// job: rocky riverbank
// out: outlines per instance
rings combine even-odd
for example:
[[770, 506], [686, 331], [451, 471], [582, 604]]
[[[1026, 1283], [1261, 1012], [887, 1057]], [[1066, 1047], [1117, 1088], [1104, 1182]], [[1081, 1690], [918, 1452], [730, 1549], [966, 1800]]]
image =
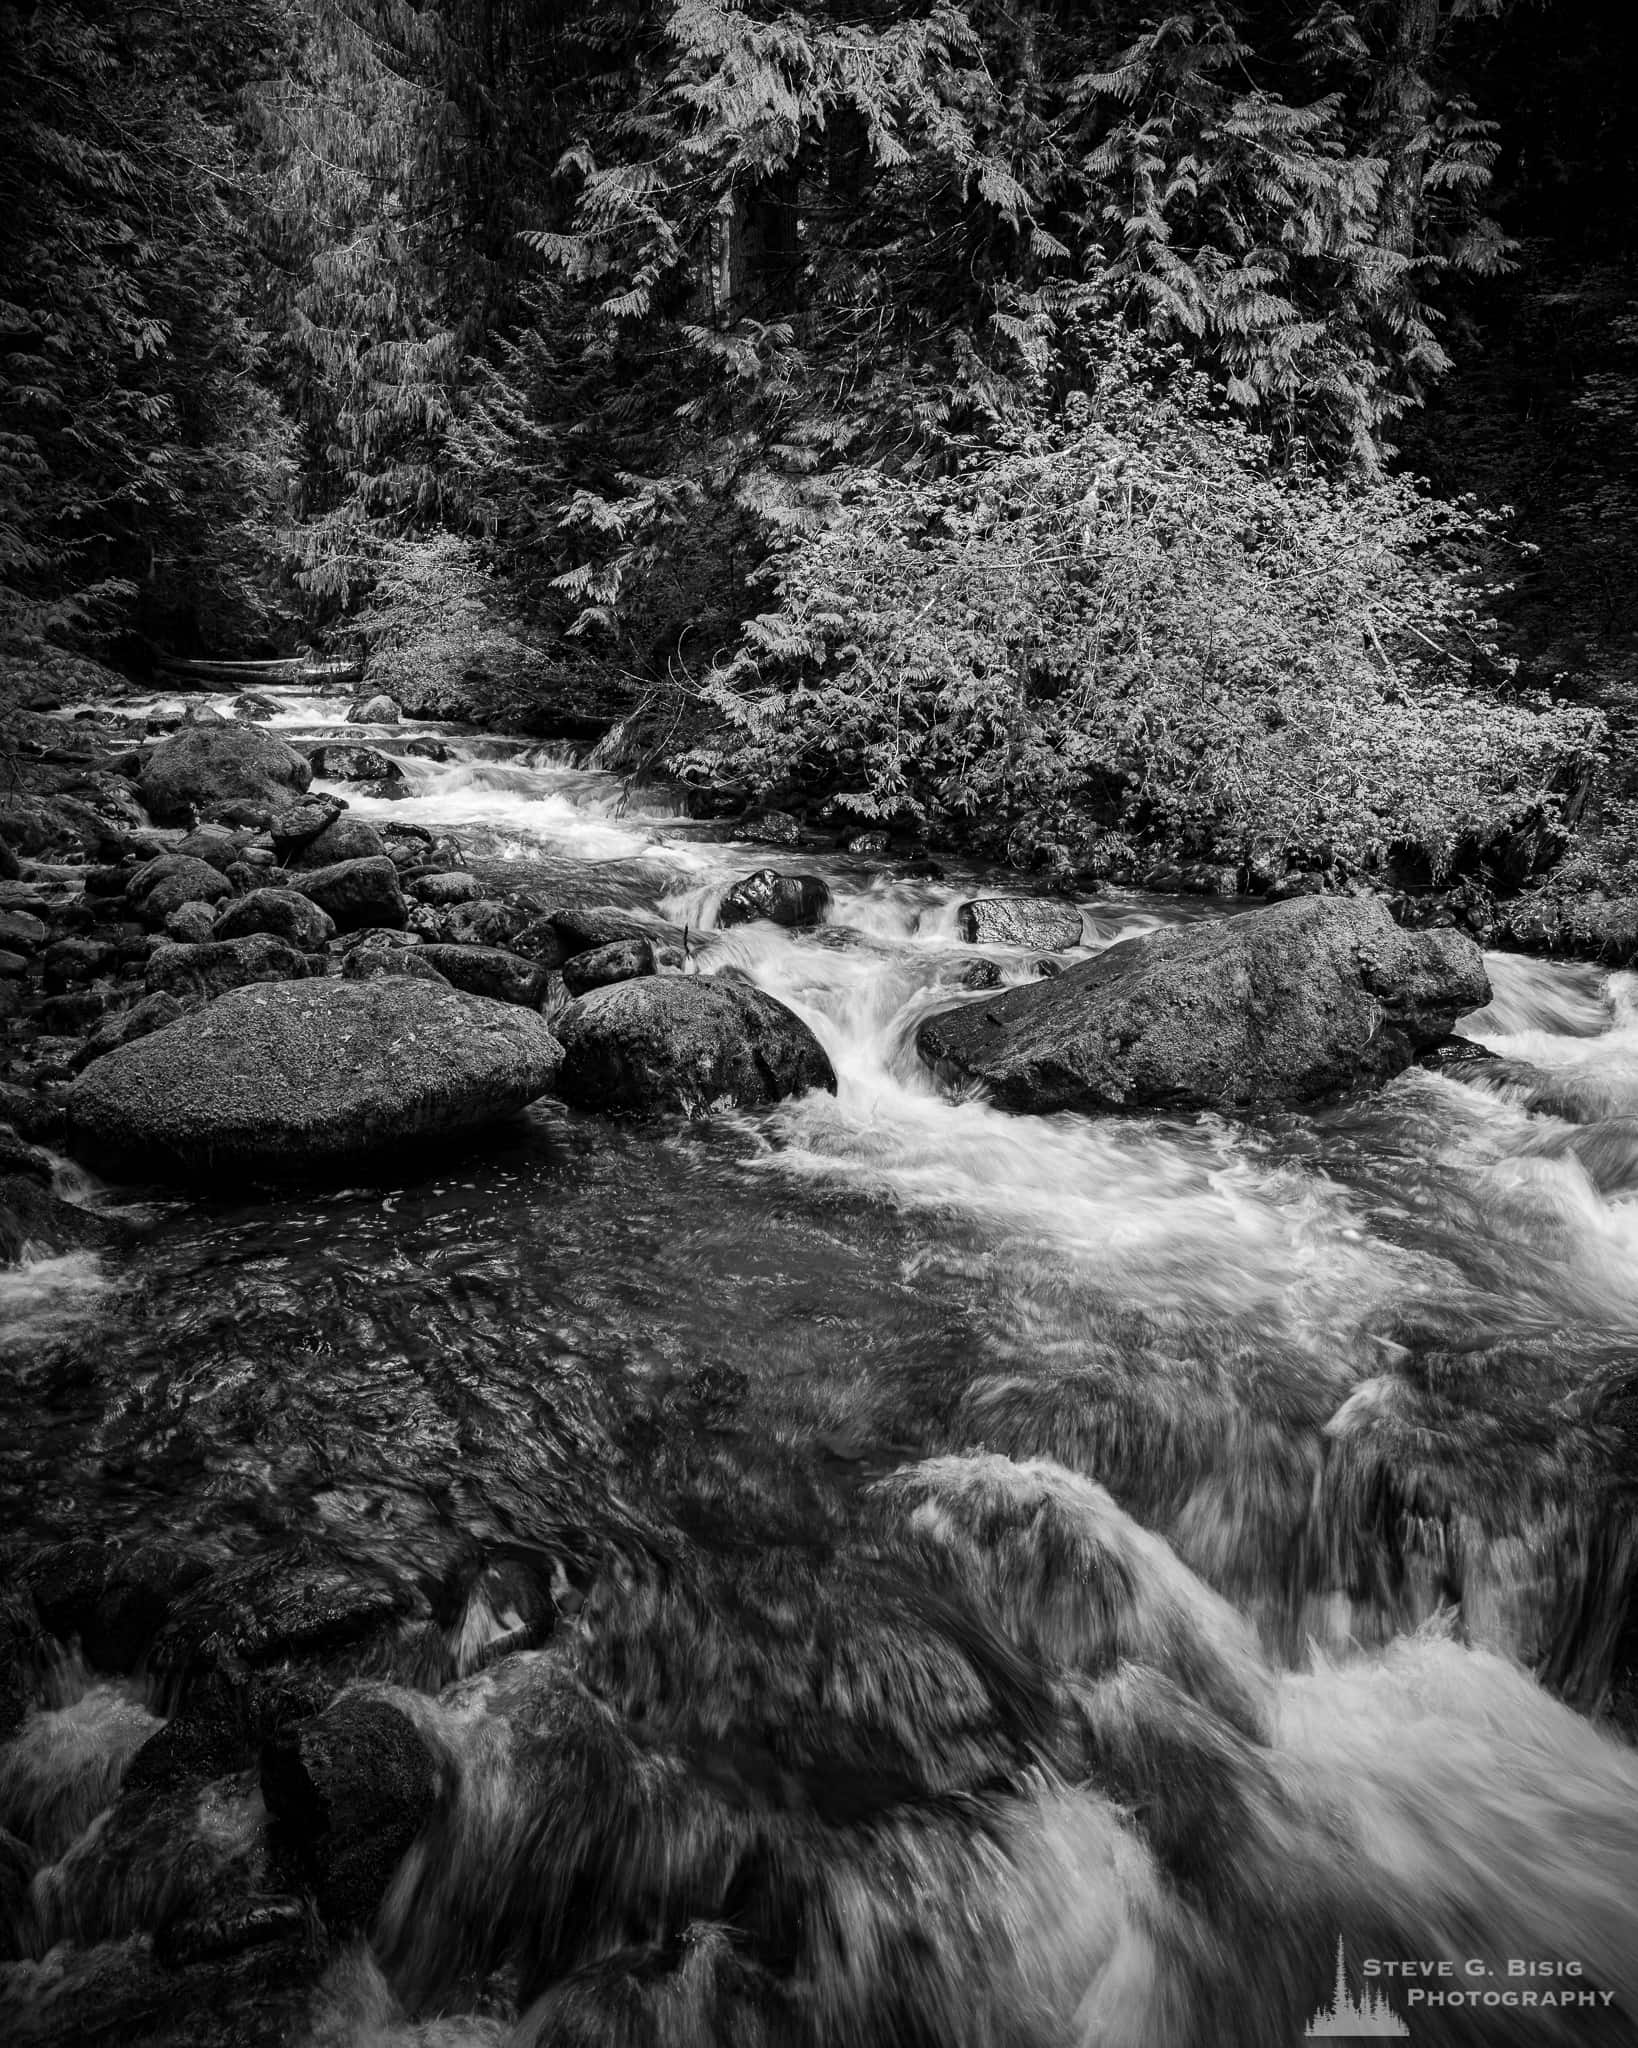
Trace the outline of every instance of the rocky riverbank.
[[[336, 735], [294, 747], [267, 726], [267, 698], [239, 697], [226, 718], [201, 710], [158, 722], [101, 710], [68, 722], [34, 718], [19, 756], [24, 787], [0, 802], [10, 873], [0, 884], [0, 992], [7, 1115], [19, 1142], [50, 1140], [127, 1174], [304, 1170], [417, 1139], [454, 1136], [516, 1109], [557, 1084], [579, 1106], [638, 1113], [764, 1102], [835, 1078], [807, 1028], [773, 997], [699, 975], [683, 928], [479, 876], [459, 841], [416, 824], [355, 816], [344, 795], [312, 793], [314, 774], [382, 800], [402, 791], [402, 769], [369, 738], [398, 730], [399, 706], [378, 695], [351, 705]], [[1039, 947], [1047, 974], [1080, 944], [1081, 912], [1062, 894], [983, 895], [961, 908], [957, 931], [967, 942]], [[813, 926], [830, 896], [822, 878], [771, 865], [734, 882], [714, 908], [715, 925]], [[815, 841], [792, 817], [774, 812], [742, 824], [741, 836], [790, 854]], [[1394, 1068], [1375, 1038], [1370, 1056], [1321, 1061], [1330, 1089]], [[1271, 1074], [1265, 1100], [1299, 1099], [1317, 1090], [1308, 1071]], [[887, 835], [869, 832], [847, 842], [860, 857], [892, 857]], [[1475, 1004], [1479, 978], [1471, 962], [1444, 1020]], [[1361, 908], [1339, 911], [1334, 944], [1355, 949]], [[1190, 1084], [1161, 1076], [1159, 1099], [1190, 1100]], [[72, 1243], [79, 1219], [65, 1212], [47, 1243]], [[1240, 950], [1258, 951], [1256, 919], [1240, 921]], [[1073, 978], [1051, 1000], [1064, 1013], [1081, 985]], [[407, 745], [435, 756], [442, 743], [425, 735]], [[951, 1066], [936, 1029], [927, 1057]]]
[[[1289, 1932], [1293, 1842], [1310, 1884], [1338, 1883], [1334, 1801], [1362, 1768], [1290, 1753], [1290, 1662], [1331, 1617], [1330, 1653], [1418, 1628], [1465, 1576], [1476, 1618], [1587, 1713], [1629, 1679], [1616, 1584], [1590, 1572], [1585, 1505], [1619, 1482], [1605, 1432], [1563, 1443], [1525, 1420], [1581, 1389], [1615, 1279], [1530, 1250], [1514, 1337], [1505, 1285], [1571, 1191], [1631, 1185], [1630, 1117], [1544, 1131], [1527, 1112], [1403, 1068], [1484, 1054], [1448, 1034], [1458, 1018], [1535, 1058], [1509, 961], [1487, 1020], [1485, 963], [1464, 932], [1398, 926], [1376, 896], [1298, 891], [1278, 905], [1193, 906], [1021, 886], [872, 834], [825, 835], [794, 820], [621, 822], [618, 788], [508, 745], [305, 700], [40, 723], [20, 794], [0, 1153], [6, 1253], [134, 1303], [17, 1358], [0, 1629], [0, 2021], [20, 2041], [409, 2043], [442, 2012], [461, 2044], [615, 2038], [698, 1966], [714, 1985], [698, 2040], [797, 2005], [789, 2037], [899, 2043], [934, 2010], [941, 2038], [986, 2048], [1048, 1961], [1015, 1955], [1021, 1885], [1036, 1927], [1109, 1856], [1042, 1861], [1042, 1785], [1104, 1785], [1160, 1885], [1243, 1902], [1251, 1839], [1258, 1934], [1295, 2002], [1324, 1977], [1350, 1874], [1312, 1928]], [[905, 1856], [967, 1914], [992, 1812], [1012, 1832], [982, 1956], [896, 1947]], [[1519, 1673], [1496, 1711], [1563, 1758], [1593, 1732]], [[1459, 1811], [1502, 1844], [1530, 1841], [1503, 1758]], [[1437, 1883], [1498, 1928], [1519, 1888], [1440, 1866]], [[827, 1947], [837, 1899], [883, 1934], [863, 1972]], [[1520, 1171], [1488, 1209], [1472, 1190], [1501, 1146]], [[1574, 1031], [1608, 1023], [1601, 996], [1560, 989]], [[65, 1150], [121, 1183], [88, 1207]], [[1436, 1262], [1405, 1241], [1449, 1216]]]

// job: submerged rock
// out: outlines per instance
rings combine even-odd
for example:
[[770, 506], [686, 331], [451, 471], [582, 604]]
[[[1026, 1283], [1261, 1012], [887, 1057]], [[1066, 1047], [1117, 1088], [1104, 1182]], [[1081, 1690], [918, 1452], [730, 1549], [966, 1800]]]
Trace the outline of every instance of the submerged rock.
[[1375, 898], [1304, 897], [1238, 918], [1191, 925], [1129, 940], [1061, 976], [928, 1017], [916, 1036], [921, 1057], [951, 1078], [978, 1080], [1006, 1107], [1025, 1111], [1238, 1108], [1306, 1101], [1397, 1073], [1451, 1032], [1456, 1017], [1490, 1000], [1482, 957], [1472, 941], [1452, 931], [1403, 932]]
[[969, 943], [998, 944], [1065, 950], [1079, 945], [1082, 935], [1082, 917], [1076, 905], [1042, 897], [1008, 896], [969, 900], [958, 907], [957, 924], [961, 938]]
[[82, 1249], [97, 1249], [117, 1240], [122, 1232], [117, 1224], [56, 1196], [34, 1172], [17, 1172], [0, 1160], [0, 1265], [11, 1264], [27, 1256], [45, 1257]]
[[142, 802], [152, 817], [160, 822], [188, 819], [193, 811], [236, 799], [277, 807], [308, 788], [312, 773], [304, 756], [253, 724], [211, 720], [188, 727], [162, 742], [148, 759], [138, 783]]
[[828, 1058], [807, 1025], [785, 1006], [756, 988], [714, 979], [643, 977], [596, 989], [574, 1004], [558, 1022], [565, 1055], [559, 1090], [565, 1099], [585, 1107], [632, 1114], [707, 1113], [717, 1103], [753, 1107], [818, 1087], [834, 1092], [837, 1080]]
[[722, 929], [750, 921], [769, 921], [789, 928], [818, 922], [828, 908], [831, 900], [828, 885], [818, 876], [785, 874], [773, 869], [761, 869], [731, 886], [722, 897], [717, 908], [717, 923]]
[[400, 1859], [437, 1808], [443, 1774], [439, 1761], [408, 1716], [385, 1698], [354, 1694], [342, 1697], [322, 1715], [277, 1734], [264, 1750], [261, 1771], [262, 1794], [288, 1851], [311, 1887], [322, 1916], [333, 1927], [364, 1927], [371, 1921]]
[[517, 1111], [552, 1086], [563, 1052], [543, 1020], [533, 1013], [405, 976], [365, 980], [327, 978], [240, 989], [99, 1060], [74, 1081], [66, 1095], [70, 1145], [83, 1152], [140, 1168], [196, 1174], [244, 1168], [292, 1172], [415, 1139], [462, 1131]]

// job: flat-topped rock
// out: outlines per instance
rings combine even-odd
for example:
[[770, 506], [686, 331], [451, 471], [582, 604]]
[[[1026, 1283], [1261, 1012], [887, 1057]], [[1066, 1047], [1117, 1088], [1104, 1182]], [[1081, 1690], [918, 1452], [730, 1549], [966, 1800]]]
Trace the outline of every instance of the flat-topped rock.
[[921, 1056], [947, 1079], [982, 1082], [1000, 1105], [1021, 1111], [1246, 1108], [1310, 1101], [1395, 1074], [1449, 1034], [1456, 1018], [1490, 1000], [1482, 956], [1471, 940], [1451, 930], [1406, 931], [1394, 924], [1381, 899], [1308, 896], [1240, 916], [1145, 934], [1047, 980], [933, 1014], [917, 1031]]
[[1084, 930], [1081, 914], [1075, 904], [1049, 898], [1013, 895], [972, 899], [958, 906], [957, 925], [961, 938], [970, 943], [1037, 947], [1055, 951], [1078, 947]]
[[551, 1088], [563, 1057], [558, 1042], [539, 1015], [425, 980], [398, 976], [363, 980], [330, 978], [239, 988], [93, 1063], [66, 1092], [69, 1144], [81, 1154], [149, 1177], [160, 1171], [195, 1176], [240, 1170], [292, 1173], [412, 1141], [455, 1134], [517, 1111]]

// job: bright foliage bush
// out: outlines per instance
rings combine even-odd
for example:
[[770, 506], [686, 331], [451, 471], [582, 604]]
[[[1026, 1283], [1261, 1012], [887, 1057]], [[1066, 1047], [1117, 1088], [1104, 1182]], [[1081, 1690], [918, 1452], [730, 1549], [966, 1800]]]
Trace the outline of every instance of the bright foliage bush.
[[785, 544], [768, 572], [776, 603], [754, 619], [699, 692], [713, 725], [676, 764], [688, 776], [735, 779], [763, 797], [819, 786], [857, 817], [925, 821], [1012, 853], [1044, 838], [1088, 850], [1113, 825], [1188, 855], [1240, 862], [1263, 848], [1316, 847], [1361, 869], [1377, 867], [1395, 842], [1415, 843], [1441, 867], [1464, 834], [1492, 832], [1532, 803], [1548, 809], [1601, 742], [1594, 714], [1510, 695], [1487, 631], [1486, 591], [1469, 565], [1487, 530], [1477, 511], [1436, 501], [1407, 478], [1344, 482], [1284, 464], [1172, 356], [1145, 363], [1116, 334], [1104, 378], [1056, 419], [949, 478], [910, 479], [862, 469], [837, 480], [843, 509], [831, 525]]

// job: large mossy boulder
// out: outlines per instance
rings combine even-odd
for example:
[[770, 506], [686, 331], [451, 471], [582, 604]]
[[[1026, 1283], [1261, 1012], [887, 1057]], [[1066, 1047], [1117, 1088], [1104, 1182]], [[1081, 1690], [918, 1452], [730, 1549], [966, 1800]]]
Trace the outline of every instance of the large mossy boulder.
[[159, 822], [187, 821], [191, 814], [231, 800], [246, 800], [278, 810], [309, 787], [312, 772], [304, 756], [253, 724], [212, 720], [189, 726], [160, 743], [143, 767], [138, 788], [142, 801], [152, 818]]
[[1306, 1102], [1396, 1074], [1449, 1033], [1457, 1017], [1490, 1000], [1482, 956], [1472, 940], [1450, 930], [1404, 931], [1377, 898], [1304, 897], [1245, 915], [1148, 934], [1122, 943], [1052, 979], [933, 1014], [916, 1034], [920, 1055], [948, 1080], [982, 1082], [998, 1104], [1021, 1111], [1255, 1108]]
[[834, 1092], [837, 1083], [831, 1064], [809, 1027], [782, 1003], [750, 986], [716, 979], [645, 976], [596, 989], [570, 1005], [556, 1023], [566, 1054], [558, 1092], [578, 1106], [640, 1116], [670, 1112], [702, 1116], [718, 1105], [757, 1106], [818, 1087]]
[[288, 1174], [419, 1139], [451, 1135], [516, 1111], [552, 1087], [562, 1050], [539, 1015], [415, 978], [366, 980], [327, 978], [241, 988], [100, 1059], [73, 1082], [66, 1094], [69, 1144], [81, 1154], [149, 1176], [160, 1170], [195, 1175], [242, 1169]]

